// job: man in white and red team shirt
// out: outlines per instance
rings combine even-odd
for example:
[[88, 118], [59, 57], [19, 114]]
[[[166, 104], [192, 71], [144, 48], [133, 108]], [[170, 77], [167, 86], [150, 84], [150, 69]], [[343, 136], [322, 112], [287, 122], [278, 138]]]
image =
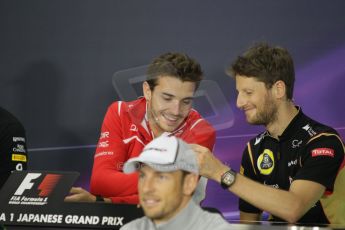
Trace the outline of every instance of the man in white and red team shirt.
[[[146, 144], [155, 138], [162, 135], [179, 137], [188, 143], [195, 143], [212, 150], [215, 142], [215, 132], [212, 126], [196, 111], [191, 108], [194, 95], [203, 75], [200, 65], [193, 59], [182, 53], [166, 53], [154, 59], [148, 67], [147, 74], [147, 79], [143, 84], [143, 97], [130, 102], [117, 101], [110, 105], [104, 119], [99, 140], [95, 154], [90, 186], [91, 194], [80, 188], [73, 188], [71, 193], [75, 195], [67, 196], [66, 201], [102, 201], [118, 203], [138, 204], [138, 192], [137, 188], [138, 178], [137, 174], [126, 175], [122, 170], [124, 164], [127, 160], [138, 156]], [[206, 178], [201, 178], [197, 189], [193, 197], [196, 202], [200, 202], [205, 196]]]

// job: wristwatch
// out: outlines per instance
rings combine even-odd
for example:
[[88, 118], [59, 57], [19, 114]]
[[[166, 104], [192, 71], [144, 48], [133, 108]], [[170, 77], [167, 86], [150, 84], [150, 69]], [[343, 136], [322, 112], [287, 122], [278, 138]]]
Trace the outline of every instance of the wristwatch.
[[96, 202], [104, 202], [105, 201], [103, 197], [99, 195], [96, 195]]
[[228, 189], [235, 181], [236, 175], [236, 171], [235, 171], [231, 169], [227, 171], [221, 176], [221, 187], [224, 189]]

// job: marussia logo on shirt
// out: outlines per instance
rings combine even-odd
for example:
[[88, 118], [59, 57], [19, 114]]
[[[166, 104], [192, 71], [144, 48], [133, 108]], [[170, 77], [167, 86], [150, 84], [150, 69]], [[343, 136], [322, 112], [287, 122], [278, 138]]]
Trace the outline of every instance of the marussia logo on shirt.
[[329, 148], [316, 148], [318, 149], [314, 149], [310, 152], [312, 153], [312, 157], [323, 156], [335, 157], [334, 156], [334, 150]]

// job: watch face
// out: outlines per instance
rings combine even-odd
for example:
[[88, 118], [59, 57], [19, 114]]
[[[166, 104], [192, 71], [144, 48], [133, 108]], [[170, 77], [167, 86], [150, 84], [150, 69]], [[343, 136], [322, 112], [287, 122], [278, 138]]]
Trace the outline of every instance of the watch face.
[[232, 173], [228, 172], [224, 175], [224, 177], [223, 182], [227, 185], [231, 185], [233, 183], [234, 179], [234, 175]]
[[229, 188], [233, 183], [235, 180], [235, 178], [236, 172], [234, 172], [230, 170], [226, 172], [222, 175], [221, 182], [221, 186], [225, 189]]

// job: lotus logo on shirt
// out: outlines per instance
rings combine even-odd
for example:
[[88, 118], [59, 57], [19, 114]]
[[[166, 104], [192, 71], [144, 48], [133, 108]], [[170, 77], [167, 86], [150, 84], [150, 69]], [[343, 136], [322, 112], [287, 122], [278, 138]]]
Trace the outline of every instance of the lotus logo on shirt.
[[274, 156], [272, 151], [268, 149], [265, 149], [260, 155], [258, 158], [257, 162], [257, 166], [261, 174], [266, 175], [267, 175], [271, 174], [274, 168]]

